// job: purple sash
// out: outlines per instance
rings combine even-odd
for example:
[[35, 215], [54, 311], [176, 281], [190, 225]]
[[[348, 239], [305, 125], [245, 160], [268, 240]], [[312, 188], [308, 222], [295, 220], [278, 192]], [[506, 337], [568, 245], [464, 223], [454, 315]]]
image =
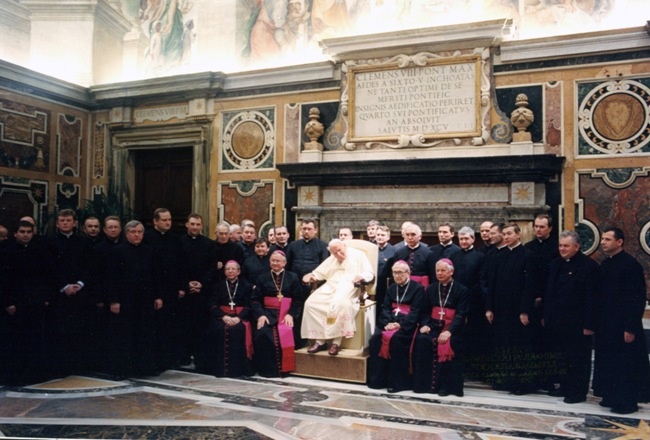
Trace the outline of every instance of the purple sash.
[[409, 279], [420, 283], [424, 288], [428, 287], [429, 283], [429, 278], [427, 275], [421, 276], [414, 275], [410, 275]]
[[295, 370], [295, 356], [294, 352], [295, 346], [292, 328], [282, 323], [282, 321], [289, 311], [291, 304], [291, 298], [283, 297], [281, 301], [276, 297], [264, 296], [264, 308], [279, 310], [278, 323], [277, 325], [280, 344], [282, 352], [282, 359], [281, 372], [290, 372]]
[[[455, 315], [456, 310], [448, 308], [442, 308], [438, 306], [435, 306], [432, 311], [431, 316], [434, 319], [441, 320], [441, 312], [444, 311], [442, 317], [444, 321], [444, 326], [441, 332], [448, 330]], [[451, 347], [450, 340], [452, 339], [448, 339], [444, 344], [437, 343], [438, 362], [450, 361], [454, 358], [454, 353]]]
[[[389, 348], [390, 340], [394, 334], [398, 329], [393, 330], [386, 330], [382, 331], [382, 342], [381, 347], [379, 353], [379, 357], [386, 359], [390, 358]], [[409, 305], [403, 305], [399, 306], [396, 302], [392, 303], [393, 314], [399, 308], [399, 313], [408, 314], [410, 310], [411, 306]]]
[[[248, 359], [252, 359], [254, 350], [253, 352], [252, 330], [251, 325], [249, 321], [241, 320], [242, 324], [244, 325], [245, 331], [245, 338], [246, 354]], [[234, 312], [236, 312], [238, 316], [244, 308], [240, 306], [230, 309], [230, 306], [223, 306], [219, 306], [226, 315], [230, 315]]]

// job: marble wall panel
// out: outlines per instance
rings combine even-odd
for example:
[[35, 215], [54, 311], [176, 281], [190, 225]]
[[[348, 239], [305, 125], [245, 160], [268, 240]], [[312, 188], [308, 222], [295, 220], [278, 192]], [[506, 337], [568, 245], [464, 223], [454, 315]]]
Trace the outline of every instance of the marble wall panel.
[[[647, 284], [650, 289], [650, 256], [647, 251], [647, 234], [642, 232], [647, 230], [650, 223], [650, 209], [648, 197], [650, 193], [650, 179], [647, 175], [625, 180], [630, 183], [624, 187], [614, 187], [609, 179], [605, 178], [608, 173], [601, 171], [583, 172], [578, 176], [579, 191], [578, 192], [583, 208], [582, 218], [594, 225], [601, 231], [608, 226], [615, 226], [621, 228], [626, 235], [625, 250], [637, 258], [644, 268]], [[600, 261], [604, 256], [599, 249], [593, 256]], [[610, 179], [615, 180], [616, 170], [610, 170]], [[593, 238], [597, 244], [601, 240], [599, 236]]]
[[93, 130], [93, 158], [92, 177], [95, 179], [103, 179], [106, 175], [106, 165], [107, 153], [106, 136], [107, 136], [105, 124], [99, 122], [94, 125]]
[[278, 162], [283, 163], [294, 163], [299, 161], [300, 152], [302, 148], [301, 139], [301, 135], [303, 127], [301, 125], [301, 106], [298, 104], [286, 104], [284, 116], [285, 120], [284, 143], [284, 157], [282, 158], [278, 157]]
[[509, 202], [509, 188], [507, 184], [476, 187], [469, 185], [445, 185], [421, 187], [403, 187], [345, 188], [337, 187], [333, 189], [324, 188], [322, 192], [322, 204], [349, 204], [388, 203], [402, 205], [409, 203], [424, 203], [428, 204], [437, 203], [482, 203], [486, 202], [505, 203]]
[[72, 176], [80, 176], [82, 145], [82, 135], [83, 125], [81, 119], [71, 115], [59, 114], [57, 121], [57, 174]]
[[528, 108], [534, 113], [534, 120], [527, 130], [531, 135], [533, 142], [538, 143], [543, 142], [544, 101], [544, 88], [540, 85], [528, 85], [523, 86], [503, 88], [499, 88], [495, 90], [496, 97], [496, 101], [495, 105], [509, 118], [512, 112], [517, 108], [515, 102], [517, 95], [524, 93], [528, 98]]
[[219, 182], [219, 188], [218, 217], [219, 221], [224, 220], [231, 224], [238, 223], [245, 218], [252, 219], [258, 227], [258, 234], [264, 227], [265, 223], [273, 222], [275, 182], [271, 181], [247, 180], [245, 181]]
[[68, 183], [56, 183], [56, 189], [55, 202], [57, 209], [57, 211], [63, 209], [76, 209], [80, 206], [81, 198], [81, 189], [80, 185]]
[[231, 111], [224, 111], [222, 115], [221, 150], [220, 171], [263, 170], [272, 169], [275, 165], [276, 127], [276, 116], [274, 107], [251, 110]]
[[645, 154], [650, 153], [650, 78], [635, 78], [579, 83], [577, 89], [577, 95], [579, 106], [576, 116], [578, 131], [577, 154], [585, 156], [593, 156], [631, 154]]
[[[0, 223], [12, 231], [20, 218], [27, 215], [33, 217], [40, 225], [42, 216], [46, 213], [47, 207], [48, 183], [45, 181], [6, 177], [0, 177]], [[44, 232], [40, 228], [38, 232]]]
[[49, 166], [51, 131], [49, 127], [51, 116], [51, 112], [43, 107], [30, 105], [9, 99], [0, 99], [0, 166], [35, 171], [47, 171]]
[[544, 83], [544, 120], [543, 124], [544, 136], [544, 149], [546, 154], [561, 154], [562, 137], [563, 131], [562, 95], [563, 91], [563, 82]]

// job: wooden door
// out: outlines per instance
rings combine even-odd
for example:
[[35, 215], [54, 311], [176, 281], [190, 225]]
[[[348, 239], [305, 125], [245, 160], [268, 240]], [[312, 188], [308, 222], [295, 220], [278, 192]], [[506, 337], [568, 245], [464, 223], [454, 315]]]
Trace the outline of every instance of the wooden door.
[[146, 150], [135, 151], [135, 157], [136, 183], [134, 204], [137, 218], [144, 223], [145, 227], [151, 227], [153, 223], [153, 211], [161, 206], [167, 208], [171, 211], [173, 222], [173, 230], [179, 233], [185, 231], [184, 223], [192, 208], [192, 179], [193, 151], [192, 147], [179, 148]]

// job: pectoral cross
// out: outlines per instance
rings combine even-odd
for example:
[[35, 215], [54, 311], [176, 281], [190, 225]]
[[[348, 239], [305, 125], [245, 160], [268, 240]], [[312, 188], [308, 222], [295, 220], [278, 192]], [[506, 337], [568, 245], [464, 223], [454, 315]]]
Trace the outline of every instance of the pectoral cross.
[[444, 309], [441, 309], [439, 313], [438, 313], [440, 316], [440, 320], [443, 320], [445, 315], [445, 313]]
[[278, 300], [278, 301], [282, 301], [283, 296], [281, 292], [279, 290], [276, 296]]
[[232, 310], [234, 310], [235, 304], [235, 302], [231, 300], [229, 303], [231, 311]]
[[399, 313], [401, 313], [401, 310], [398, 306], [395, 310], [395, 316], [398, 316]]

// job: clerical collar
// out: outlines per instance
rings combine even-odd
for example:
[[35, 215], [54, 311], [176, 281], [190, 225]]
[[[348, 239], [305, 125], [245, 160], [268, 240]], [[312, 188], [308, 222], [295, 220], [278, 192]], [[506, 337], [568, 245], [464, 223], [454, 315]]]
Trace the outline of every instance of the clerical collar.
[[67, 238], [70, 238], [74, 233], [75, 232], [66, 233], [59, 231], [59, 233]]
[[408, 248], [412, 250], [413, 250], [417, 249], [420, 245], [419, 241], [418, 244], [414, 247], [409, 246], [407, 245]]
[[471, 251], [474, 247], [473, 245], [468, 248], [463, 250], [466, 252], [467, 252]]
[[446, 248], [452, 245], [454, 243], [450, 241], [448, 244], [446, 244], [440, 243], [442, 247]]
[[512, 250], [516, 248], [521, 245], [521, 242], [518, 242], [515, 246], [509, 247], [511, 246], [508, 246], [510, 250]]
[[282, 271], [276, 272], [272, 270], [270, 271], [274, 274], [280, 276], [278, 275], [282, 274], [283, 271], [284, 273], [284, 269], [280, 270]]

